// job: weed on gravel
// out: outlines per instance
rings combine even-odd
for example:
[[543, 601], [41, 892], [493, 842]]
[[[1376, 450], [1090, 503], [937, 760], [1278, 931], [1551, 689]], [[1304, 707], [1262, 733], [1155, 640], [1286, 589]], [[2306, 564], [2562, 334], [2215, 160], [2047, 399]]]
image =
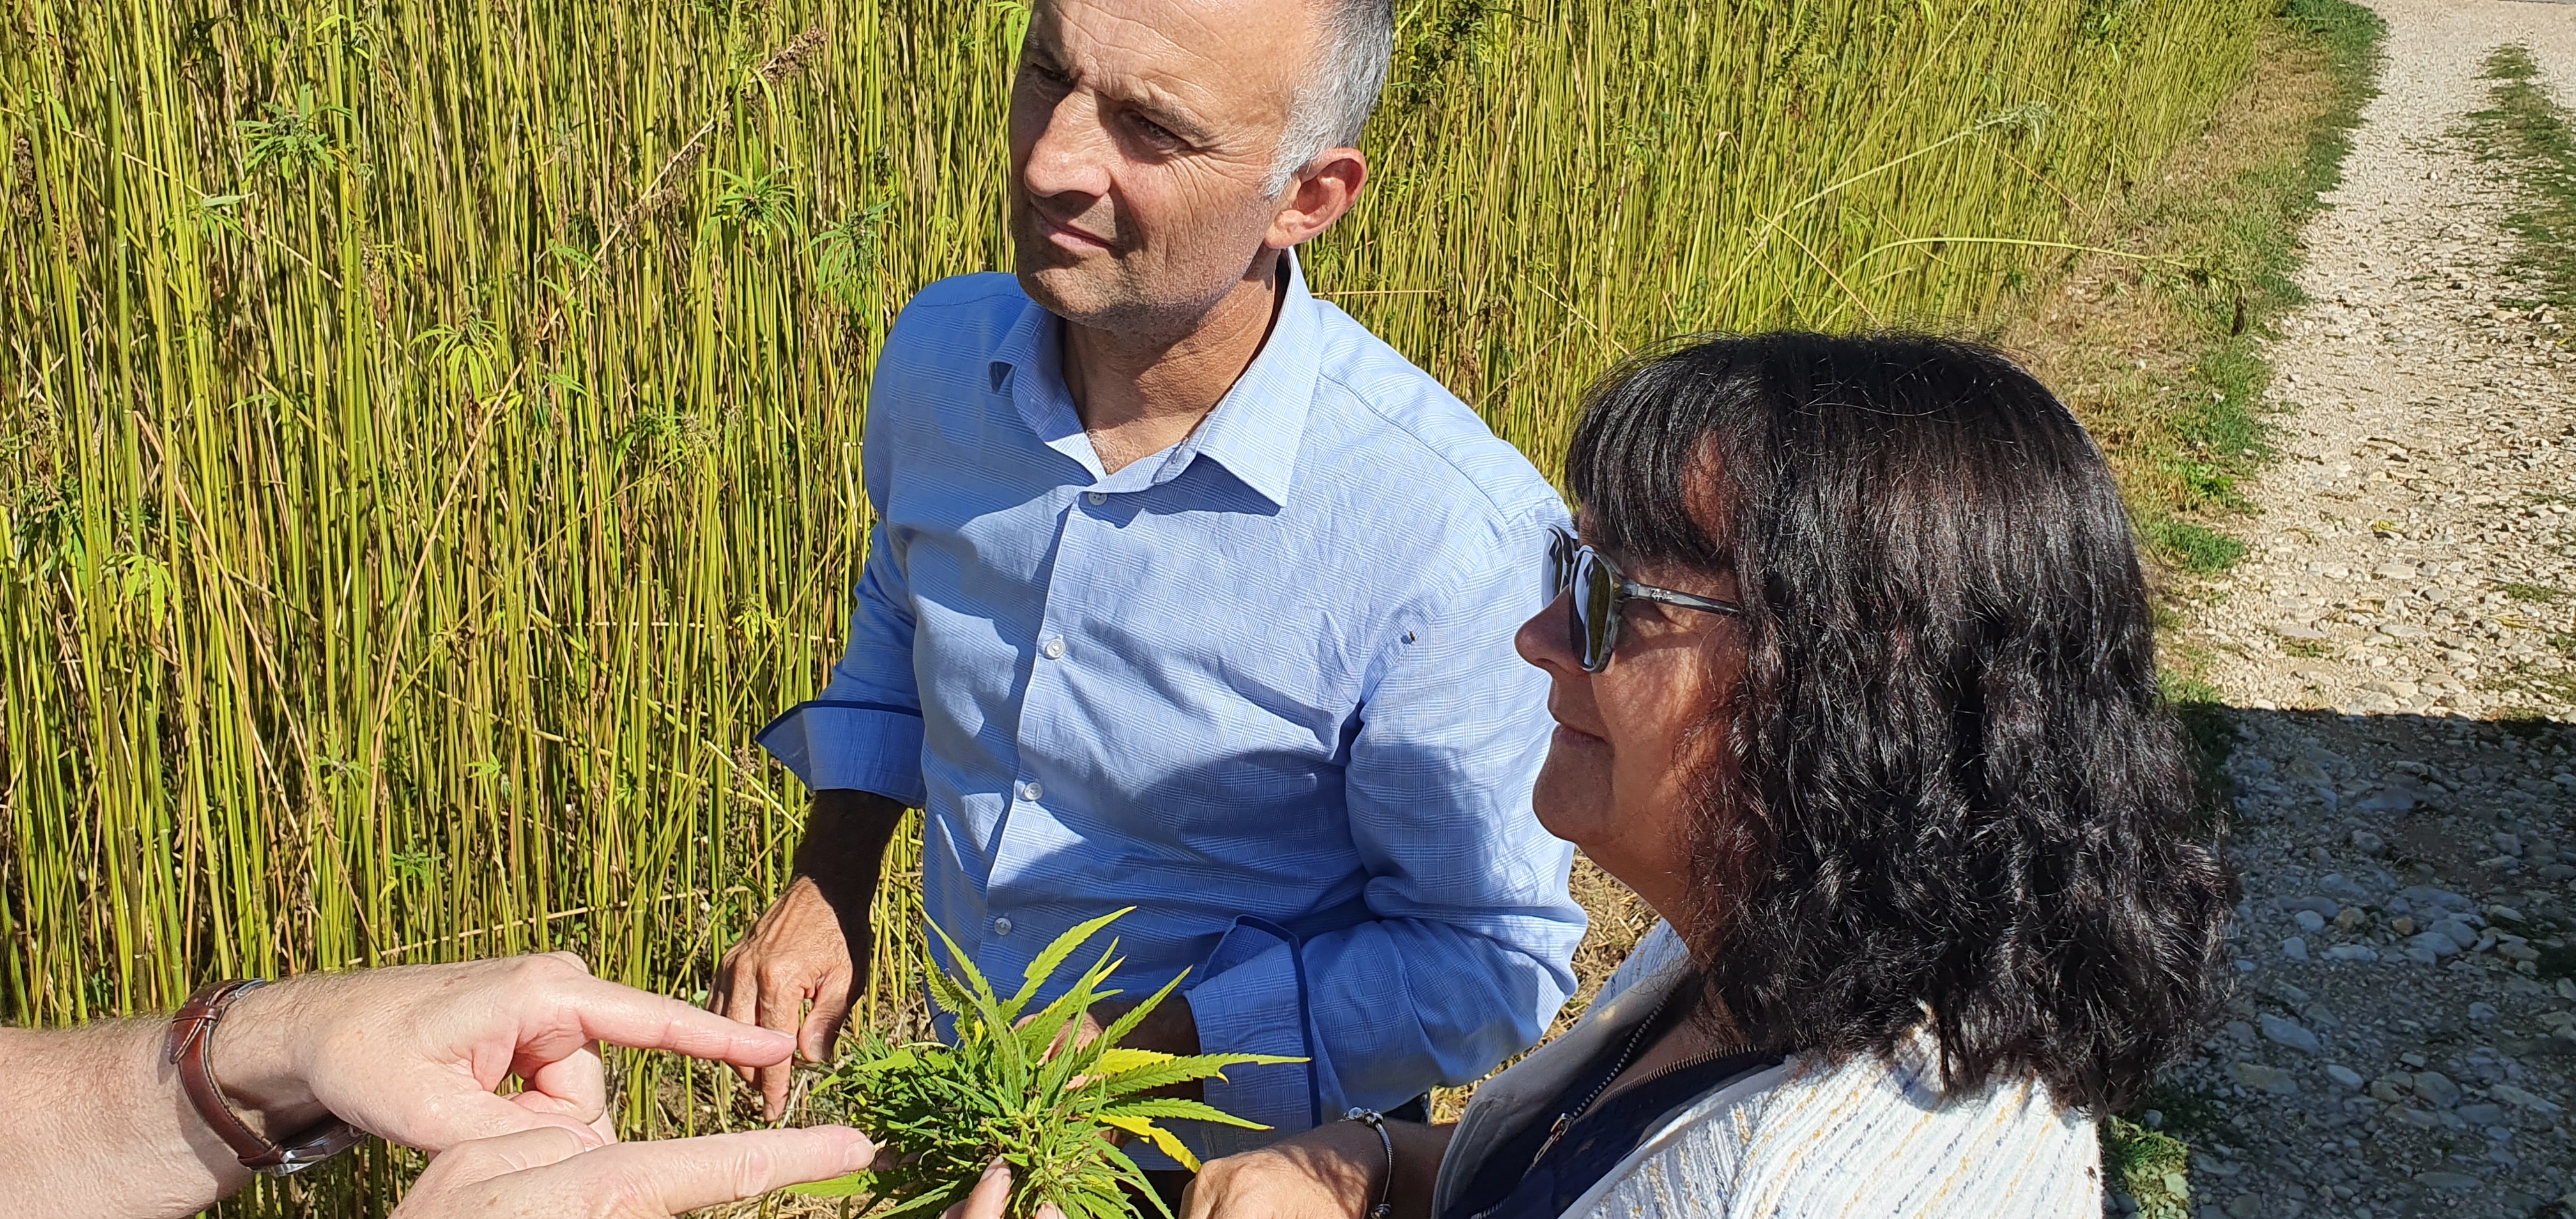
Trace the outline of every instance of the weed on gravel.
[[[2521, 197], [2506, 217], [2506, 226], [2521, 239], [2512, 262], [2540, 297], [2531, 303], [2543, 309], [2576, 307], [2576, 121], [2555, 102], [2528, 47], [2510, 43], [2487, 57], [2485, 75], [2495, 82], [2492, 108], [2471, 114], [2470, 136], [2485, 159], [2502, 161], [2516, 171]], [[2544, 316], [2543, 325], [2564, 325]]]

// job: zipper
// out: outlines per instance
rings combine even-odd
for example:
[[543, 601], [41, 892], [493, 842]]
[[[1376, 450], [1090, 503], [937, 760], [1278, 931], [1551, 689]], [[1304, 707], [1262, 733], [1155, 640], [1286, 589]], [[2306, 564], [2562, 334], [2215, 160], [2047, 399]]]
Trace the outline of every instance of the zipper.
[[1533, 1170], [1562, 1138], [1569, 1128], [1586, 1113], [1602, 1094], [1627, 1068], [1641, 1049], [1646, 1034], [1657, 1026], [1674, 993], [1669, 991], [1658, 1004], [1631, 1034], [1614, 1066], [1584, 1100], [1571, 1110], [1560, 1113], [1553, 1124], [1549, 1134], [1534, 1154], [1523, 1175]]
[[[1576, 1109], [1559, 1115], [1552, 1127], [1549, 1135], [1532, 1158], [1530, 1168], [1534, 1169], [1544, 1157], [1585, 1114], [1624, 1069], [1631, 1054], [1623, 1057], [1619, 1068]], [[1749, 1046], [1739, 1045], [1704, 1054], [1662, 1068], [1629, 1085], [1632, 1091], [1645, 1087], [1679, 1072], [1696, 1069], [1733, 1057], [1745, 1056], [1754, 1053]]]

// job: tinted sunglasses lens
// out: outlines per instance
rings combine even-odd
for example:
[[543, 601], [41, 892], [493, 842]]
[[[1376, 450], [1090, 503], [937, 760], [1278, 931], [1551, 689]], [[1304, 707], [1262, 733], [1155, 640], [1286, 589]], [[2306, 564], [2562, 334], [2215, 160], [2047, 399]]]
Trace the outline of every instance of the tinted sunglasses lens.
[[1589, 672], [1601, 672], [1608, 666], [1616, 641], [1616, 604], [1617, 576], [1608, 564], [1589, 551], [1578, 556], [1574, 577], [1574, 595], [1571, 600], [1574, 637], [1571, 642]]
[[1548, 548], [1550, 597], [1563, 595], [1572, 582], [1578, 543], [1562, 529], [1552, 529]]

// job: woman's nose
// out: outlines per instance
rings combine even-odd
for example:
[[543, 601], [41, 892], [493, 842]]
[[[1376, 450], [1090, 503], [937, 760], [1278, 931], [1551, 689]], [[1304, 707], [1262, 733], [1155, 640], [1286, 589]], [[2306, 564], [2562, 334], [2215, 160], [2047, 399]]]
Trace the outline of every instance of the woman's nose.
[[1566, 594], [1561, 593], [1521, 625], [1515, 636], [1516, 651], [1528, 663], [1547, 671], [1562, 680], [1579, 671], [1579, 662], [1572, 652], [1564, 623], [1568, 611], [1565, 605]]

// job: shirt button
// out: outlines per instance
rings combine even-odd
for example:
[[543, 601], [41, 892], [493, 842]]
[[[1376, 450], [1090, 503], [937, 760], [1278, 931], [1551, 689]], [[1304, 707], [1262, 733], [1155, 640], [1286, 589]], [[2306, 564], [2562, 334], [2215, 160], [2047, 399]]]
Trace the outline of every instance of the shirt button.
[[1019, 788], [1019, 795], [1022, 800], [1030, 802], [1037, 802], [1043, 794], [1043, 787], [1038, 783], [1033, 781], [1022, 783]]
[[1096, 506], [1105, 504], [1108, 497], [1104, 492], [1093, 491], [1086, 494], [1086, 498], [1089, 503]]
[[1061, 659], [1066, 653], [1066, 645], [1063, 639], [1059, 637], [1046, 642], [1041, 649], [1044, 656], [1051, 660]]
[[1013, 921], [1007, 916], [996, 917], [992, 925], [993, 934], [999, 937], [1005, 937], [1011, 934], [1013, 927]]

